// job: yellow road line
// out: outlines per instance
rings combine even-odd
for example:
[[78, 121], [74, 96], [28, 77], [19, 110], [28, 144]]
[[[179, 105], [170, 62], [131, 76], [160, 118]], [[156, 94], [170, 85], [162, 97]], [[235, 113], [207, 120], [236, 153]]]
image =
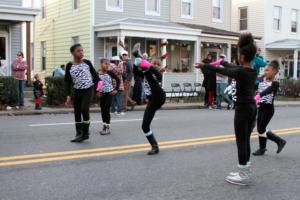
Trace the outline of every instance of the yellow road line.
[[[141, 147], [143, 148], [128, 149], [124, 150], [120, 150], [105, 152], [101, 152], [85, 154], [71, 155], [67, 156], [53, 157], [36, 159], [22, 160], [18, 161], [4, 162], [0, 163], [0, 167], [8, 166], [12, 166], [28, 164], [40, 163], [54, 161], [66, 160], [83, 158], [100, 157], [114, 155], [118, 155], [137, 152], [145, 151], [149, 149], [150, 148]], [[186, 143], [176, 144], [172, 144], [159, 147], [162, 149], [168, 149], [179, 148], [198, 145], [205, 144], [220, 143], [222, 142], [233, 141], [236, 139], [233, 137], [229, 138], [219, 139], [203, 141], [198, 141]], [[288, 131], [277, 133], [280, 135], [290, 134], [295, 133], [300, 133], [300, 130], [295, 129], [292, 131]], [[254, 137], [256, 136], [251, 136]]]
[[[38, 154], [20, 155], [14, 156], [0, 157], [0, 161], [7, 161], [23, 159], [40, 158], [44, 157], [61, 156], [76, 154], [89, 153], [100, 152], [118, 150], [147, 147], [150, 145], [148, 144], [134, 144], [136, 145], [117, 146], [113, 147], [99, 148], [80, 150], [75, 150], [59, 152], [55, 152]], [[235, 137], [235, 135], [233, 134], [228, 134], [226, 135], [214, 136], [199, 138], [188, 139], [159, 142], [159, 145], [163, 146], [164, 145], [174, 144], [192, 142], [198, 141], [202, 141], [227, 138]], [[278, 129], [273, 132], [279, 133], [285, 131], [300, 130], [300, 127], [296, 128], [282, 129]], [[253, 135], [257, 134], [256, 131]]]

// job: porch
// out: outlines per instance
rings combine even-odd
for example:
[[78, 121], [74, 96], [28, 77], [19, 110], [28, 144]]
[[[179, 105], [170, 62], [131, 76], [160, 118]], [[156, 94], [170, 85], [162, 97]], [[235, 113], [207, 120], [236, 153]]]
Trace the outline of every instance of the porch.
[[32, 55], [32, 33], [34, 18], [38, 14], [39, 10], [37, 9], [20, 7], [18, 6], [10, 6], [0, 5], [0, 16], [1, 14], [0, 23], [0, 59], [1, 63], [0, 70], [0, 76], [11, 76], [11, 64], [13, 60], [16, 56], [18, 51], [22, 51], [23, 41], [22, 37], [23, 33], [23, 23], [25, 27], [25, 37], [24, 41], [25, 47], [24, 55], [28, 65], [27, 76], [27, 81], [30, 82], [31, 80]]
[[281, 74], [281, 78], [292, 78], [296, 80], [300, 78], [300, 40], [292, 39], [284, 39], [286, 40], [281, 40], [266, 44], [266, 49], [270, 55], [270, 60], [273, 59], [279, 59], [282, 65], [280, 73]]
[[[99, 63], [99, 58], [104, 57], [110, 57], [119, 55], [122, 50], [126, 49], [131, 56], [131, 50], [136, 43], [140, 43], [142, 52], [147, 52], [150, 58], [162, 58], [162, 66], [167, 68], [167, 70], [163, 77], [163, 86], [165, 90], [170, 91], [172, 82], [181, 83], [188, 82], [194, 84], [194, 82], [199, 82], [199, 70], [196, 70], [192, 67], [194, 63], [200, 61], [201, 50], [200, 46], [201, 46], [200, 38], [201, 30], [197, 29], [194, 29], [175, 23], [163, 21], [152, 21], [145, 19], [145, 20], [130, 18], [120, 20], [111, 22], [95, 26], [95, 40], [94, 59], [95, 63]], [[164, 58], [165, 54], [169, 56], [165, 60]]]

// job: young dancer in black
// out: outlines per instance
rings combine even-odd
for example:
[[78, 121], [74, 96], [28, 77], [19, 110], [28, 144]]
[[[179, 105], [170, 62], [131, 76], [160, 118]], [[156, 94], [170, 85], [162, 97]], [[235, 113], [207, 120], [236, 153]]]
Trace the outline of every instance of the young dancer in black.
[[252, 154], [258, 156], [264, 155], [266, 148], [267, 139], [268, 139], [276, 143], [278, 147], [277, 153], [280, 153], [284, 147], [287, 142], [281, 138], [270, 131], [266, 130], [266, 128], [272, 118], [274, 114], [274, 98], [276, 95], [279, 88], [279, 82], [274, 81], [275, 77], [279, 70], [279, 65], [278, 61], [272, 61], [265, 69], [265, 75], [264, 73], [265, 80], [259, 84], [257, 94], [255, 98], [257, 102], [258, 107], [257, 130], [259, 134], [259, 149]]
[[[100, 78], [102, 82], [102, 86], [99, 92], [98, 90], [96, 95], [100, 97], [100, 102], [101, 112], [103, 124], [103, 128], [100, 132], [101, 135], [107, 135], [111, 133], [110, 128], [110, 122], [111, 118], [110, 114], [110, 110], [112, 102], [112, 97], [117, 94], [120, 84], [120, 80], [117, 75], [110, 71], [108, 71], [110, 65], [110, 61], [107, 59], [101, 59], [100, 63], [101, 67], [99, 73], [99, 78]], [[113, 81], [114, 79], [116, 82], [116, 86], [114, 86]]]
[[239, 165], [238, 166], [238, 173], [230, 173], [225, 180], [233, 184], [244, 185], [248, 185], [249, 181], [249, 173], [250, 167], [249, 163], [250, 157], [250, 137], [252, 132], [255, 125], [255, 122], [257, 110], [256, 105], [254, 99], [255, 93], [254, 86], [257, 75], [256, 70], [252, 68], [251, 63], [255, 55], [256, 51], [256, 47], [254, 43], [254, 39], [250, 33], [245, 33], [240, 36], [238, 44], [239, 49], [238, 53], [239, 63], [242, 65], [240, 66], [231, 65], [224, 61], [220, 63], [225, 68], [219, 68], [212, 65], [203, 63], [199, 64], [195, 64], [195, 67], [207, 69], [230, 77], [235, 79], [236, 83], [236, 90], [233, 95], [233, 99], [235, 99], [235, 111], [234, 124], [238, 154]]
[[136, 45], [133, 51], [133, 54], [135, 58], [134, 69], [134, 73], [144, 79], [144, 88], [147, 99], [148, 99], [148, 103], [144, 113], [142, 125], [142, 129], [152, 148], [148, 153], [148, 155], [153, 155], [159, 153], [159, 149], [158, 144], [154, 136], [153, 132], [150, 128], [151, 123], [154, 117], [157, 110], [160, 109], [165, 102], [166, 98], [165, 92], [160, 85], [162, 81], [162, 74], [156, 69], [147, 61], [141, 59], [142, 57], [139, 49], [139, 45]]
[[71, 91], [73, 88], [73, 102], [75, 119], [76, 133], [76, 137], [70, 142], [82, 142], [85, 140], [89, 139], [89, 132], [90, 120], [89, 109], [92, 96], [98, 83], [99, 79], [98, 75], [90, 61], [83, 59], [83, 50], [81, 44], [74, 44], [70, 49], [70, 51], [73, 56], [73, 61], [68, 63], [66, 67], [65, 82], [66, 92], [67, 96], [66, 105], [69, 105], [71, 102]]

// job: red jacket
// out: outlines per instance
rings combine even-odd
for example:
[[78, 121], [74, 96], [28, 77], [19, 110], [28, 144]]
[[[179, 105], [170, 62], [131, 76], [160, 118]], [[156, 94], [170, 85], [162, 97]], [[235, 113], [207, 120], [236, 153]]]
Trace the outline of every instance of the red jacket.
[[12, 68], [13, 76], [15, 79], [21, 80], [25, 80], [25, 72], [27, 68], [27, 64], [26, 61], [17, 59], [15, 59], [12, 64]]

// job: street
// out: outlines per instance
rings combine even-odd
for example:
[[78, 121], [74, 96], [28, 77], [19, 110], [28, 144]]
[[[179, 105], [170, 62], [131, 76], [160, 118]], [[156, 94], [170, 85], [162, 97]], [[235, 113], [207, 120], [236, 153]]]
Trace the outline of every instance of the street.
[[[141, 120], [143, 115], [141, 111], [131, 112], [121, 117], [113, 116], [112, 127], [112, 135], [106, 136], [99, 136], [100, 124], [100, 113], [92, 113], [91, 137], [89, 141], [79, 144], [69, 143], [74, 136], [73, 114], [20, 116], [0, 116], [0, 200], [42, 200], [46, 199], [85, 200], [175, 200], [212, 200], [216, 199], [229, 200], [298, 200], [300, 195], [300, 167], [299, 150], [300, 140], [299, 107], [280, 107], [275, 110], [275, 115], [269, 127], [287, 140], [287, 146], [280, 155], [275, 154], [276, 145], [268, 141], [266, 156], [258, 157], [250, 157], [253, 163], [252, 172], [252, 183], [247, 187], [234, 186], [225, 182], [224, 178], [230, 171], [234, 170], [237, 164], [237, 154], [233, 134], [233, 111], [202, 110], [198, 109], [184, 110], [164, 110], [158, 112], [151, 126], [161, 146], [161, 153], [156, 156], [147, 156], [146, 152], [150, 148], [141, 130]], [[252, 143], [252, 152], [258, 147], [257, 136], [253, 136]]]

